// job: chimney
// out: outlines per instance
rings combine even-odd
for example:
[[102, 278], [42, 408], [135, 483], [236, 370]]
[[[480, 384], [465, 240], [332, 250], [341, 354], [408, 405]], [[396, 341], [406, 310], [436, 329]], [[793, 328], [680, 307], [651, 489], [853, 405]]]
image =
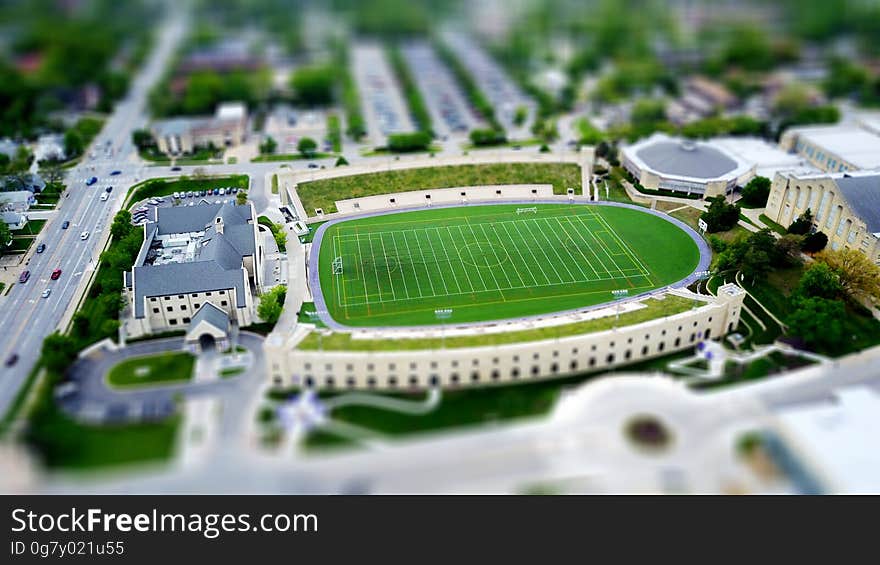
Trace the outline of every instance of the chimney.
[[215, 218], [215, 232], [218, 234], [223, 234], [224, 232], [224, 224], [223, 219], [220, 215]]

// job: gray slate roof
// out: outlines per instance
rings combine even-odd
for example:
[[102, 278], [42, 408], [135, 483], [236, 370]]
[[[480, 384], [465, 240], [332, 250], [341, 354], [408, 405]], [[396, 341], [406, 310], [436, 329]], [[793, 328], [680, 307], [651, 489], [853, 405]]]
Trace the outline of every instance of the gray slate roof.
[[866, 222], [868, 230], [872, 233], [880, 233], [880, 175], [870, 175], [846, 176], [836, 179], [836, 183], [840, 189], [845, 199], [857, 216]]
[[[255, 254], [254, 225], [247, 223], [251, 218], [251, 207], [228, 204], [213, 204], [188, 207], [161, 207], [156, 210], [157, 221], [146, 224], [146, 236], [144, 244], [133, 268], [135, 297], [135, 317], [144, 318], [144, 299], [148, 297], [203, 292], [236, 288], [237, 307], [246, 307], [247, 282], [242, 267], [243, 257]], [[147, 250], [156, 235], [205, 231], [205, 236], [196, 261], [185, 263], [171, 263], [160, 265], [143, 265]], [[224, 229], [222, 234], [215, 232], [214, 221], [218, 216], [223, 218]]]
[[195, 328], [200, 322], [204, 321], [221, 330], [228, 331], [229, 325], [229, 318], [226, 312], [209, 302], [203, 304], [192, 318], [190, 324], [190, 329]]
[[708, 179], [719, 177], [736, 169], [738, 165], [735, 161], [717, 149], [700, 143], [693, 144], [690, 149], [685, 149], [679, 141], [656, 141], [636, 151], [637, 156], [651, 168], [662, 174]]

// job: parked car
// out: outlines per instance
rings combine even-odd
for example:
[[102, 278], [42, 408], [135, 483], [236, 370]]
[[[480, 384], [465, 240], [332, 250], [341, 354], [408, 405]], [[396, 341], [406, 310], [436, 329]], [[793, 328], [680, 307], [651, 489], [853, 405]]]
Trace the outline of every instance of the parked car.
[[212, 194], [214, 195], [218, 195], [219, 193], [219, 188], [214, 188]]
[[5, 364], [6, 367], [11, 367], [16, 364], [19, 358], [19, 356], [17, 353], [13, 353], [6, 359]]
[[61, 227], [62, 229], [66, 229], [69, 227], [70, 223], [70, 222], [66, 220], [62, 223]]
[[56, 268], [52, 273], [50, 277], [52, 281], [53, 280], [58, 280], [62, 274], [62, 270], [60, 268]]
[[80, 239], [83, 240], [87, 240], [89, 236], [89, 232], [87, 231], [85, 231], [81, 233]]
[[46, 247], [47, 246], [43, 243], [40, 243], [36, 248], [36, 252], [38, 253], [42, 253], [45, 251]]
[[25, 270], [20, 274], [19, 281], [21, 284], [25, 283], [29, 280], [30, 276], [30, 272], [29, 270]]
[[43, 299], [44, 298], [48, 298], [50, 296], [51, 292], [51, 288], [45, 288], [41, 295]]
[[89, 186], [90, 186], [94, 185], [97, 181], [98, 180], [96, 177], [92, 176], [86, 181], [86, 185]]

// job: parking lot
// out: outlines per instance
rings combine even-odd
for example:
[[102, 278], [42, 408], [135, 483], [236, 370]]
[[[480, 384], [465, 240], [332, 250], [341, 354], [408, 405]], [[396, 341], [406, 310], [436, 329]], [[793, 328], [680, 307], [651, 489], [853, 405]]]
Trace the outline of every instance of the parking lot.
[[149, 221], [155, 221], [155, 215], [152, 211], [159, 207], [182, 206], [196, 206], [202, 204], [220, 204], [224, 203], [235, 204], [239, 189], [235, 187], [217, 187], [211, 190], [176, 192], [171, 195], [146, 199], [139, 202], [131, 208], [132, 216], [132, 224], [141, 225]]
[[[531, 121], [535, 115], [536, 104], [523, 93], [500, 66], [485, 51], [482, 47], [471, 38], [463, 33], [449, 32], [443, 34], [443, 40], [452, 50], [463, 65], [467, 68], [477, 85], [495, 109], [496, 117], [505, 129], [516, 134], [527, 133]], [[523, 126], [517, 127], [513, 122], [517, 107], [526, 107], [528, 111], [528, 118]]]
[[384, 146], [387, 142], [387, 138], [390, 134], [413, 132], [416, 128], [410, 116], [399, 85], [396, 81], [383, 49], [380, 45], [371, 43], [358, 43], [352, 49], [351, 68], [356, 81], [370, 140], [376, 146]]
[[484, 125], [472, 111], [458, 85], [456, 79], [427, 42], [421, 41], [404, 44], [402, 51], [407, 63], [413, 74], [418, 87], [424, 98], [438, 134], [442, 136], [449, 135], [465, 135], [472, 129]]

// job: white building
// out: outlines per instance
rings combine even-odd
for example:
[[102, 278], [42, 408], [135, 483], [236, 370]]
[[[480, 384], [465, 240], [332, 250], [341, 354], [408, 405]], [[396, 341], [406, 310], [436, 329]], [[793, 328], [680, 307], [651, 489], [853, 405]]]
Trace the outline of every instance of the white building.
[[779, 143], [782, 149], [800, 154], [808, 163], [826, 172], [838, 172], [858, 170], [880, 169], [880, 116], [864, 115], [852, 123], [819, 126], [797, 127], [786, 130]]

